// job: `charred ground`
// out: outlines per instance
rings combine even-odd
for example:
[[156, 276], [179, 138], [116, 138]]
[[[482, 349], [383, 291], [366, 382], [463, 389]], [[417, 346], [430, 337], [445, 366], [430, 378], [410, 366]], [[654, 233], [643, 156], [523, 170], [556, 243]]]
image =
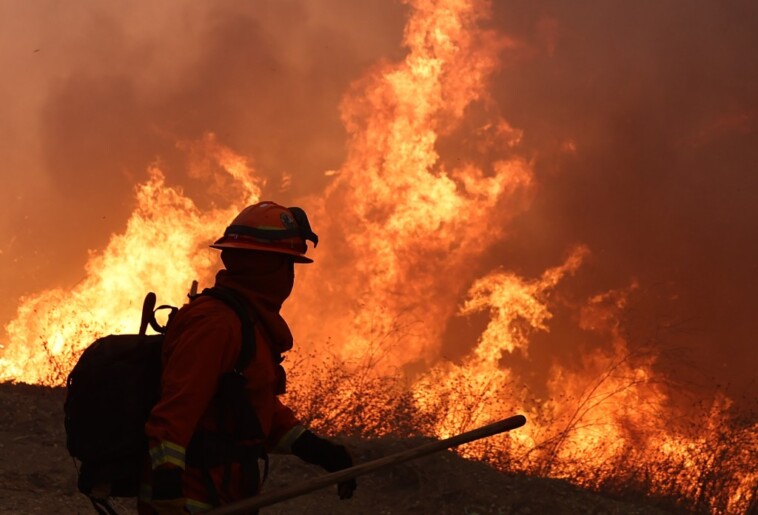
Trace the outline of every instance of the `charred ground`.
[[[262, 513], [271, 515], [293, 513], [324, 514], [497, 514], [560, 513], [626, 514], [677, 513], [657, 507], [655, 501], [615, 499], [575, 487], [563, 481], [503, 474], [482, 463], [464, 460], [452, 452], [445, 452], [362, 477], [354, 499], [341, 502], [330, 488], [264, 509]], [[62, 408], [65, 395], [64, 388], [0, 384], [0, 486], [0, 514], [92, 513], [89, 503], [76, 489], [76, 474], [74, 465], [65, 448], [65, 435], [62, 422]], [[418, 445], [423, 439], [385, 438], [370, 440], [346, 439], [358, 461], [367, 461]], [[294, 458], [274, 456], [272, 461], [270, 478], [265, 488], [272, 489], [303, 481], [320, 472]], [[132, 502], [116, 502], [121, 513], [134, 513]]]

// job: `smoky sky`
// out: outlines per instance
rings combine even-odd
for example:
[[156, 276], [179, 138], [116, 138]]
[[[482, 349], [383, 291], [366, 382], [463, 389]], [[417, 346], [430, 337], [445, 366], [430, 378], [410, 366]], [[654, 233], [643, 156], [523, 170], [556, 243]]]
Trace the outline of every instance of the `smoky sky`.
[[[338, 168], [344, 157], [345, 137], [337, 106], [348, 85], [378, 60], [402, 58], [401, 41], [405, 6], [380, 2], [327, 1], [318, 3], [285, 1], [217, 2], [210, 4], [165, 3], [153, 6], [122, 2], [82, 2], [68, 6], [55, 2], [20, 3], [0, 1], [0, 51], [2, 110], [0, 126], [4, 216], [0, 222], [0, 280], [5, 286], [0, 318], [5, 322], [13, 315], [18, 296], [53, 286], [69, 286], [81, 277], [89, 250], [102, 249], [111, 233], [122, 229], [134, 205], [133, 186], [146, 178], [147, 166], [157, 161], [173, 183], [184, 183], [189, 194], [198, 193], [196, 184], [186, 179], [186, 157], [176, 143], [195, 140], [210, 131], [241, 155], [250, 156], [254, 167], [270, 181], [268, 190], [282, 200], [324, 188], [326, 170]], [[282, 177], [296, 177], [283, 189]]]
[[[516, 58], [499, 73], [493, 93], [511, 124], [524, 130], [524, 145], [534, 153], [540, 190], [530, 211], [521, 219], [518, 234], [500, 250], [526, 270], [539, 270], [550, 257], [573, 242], [587, 243], [593, 253], [591, 261], [574, 280], [573, 289], [591, 294], [598, 286], [623, 287], [635, 278], [643, 288], [631, 310], [631, 331], [639, 342], [654, 337], [682, 350], [673, 359], [696, 365], [692, 379], [728, 385], [735, 396], [755, 395], [758, 389], [753, 377], [757, 360], [755, 322], [758, 255], [758, 67], [754, 64], [758, 40], [758, 5], [748, 2], [539, 2], [522, 6], [497, 1], [495, 26], [543, 48], [538, 58]], [[557, 353], [571, 355], [570, 344]], [[568, 142], [576, 146], [576, 152], [565, 151]]]
[[[486, 267], [499, 264], [530, 277], [560, 262], [572, 245], [587, 244], [592, 252], [588, 262], [566, 286], [578, 300], [635, 281], [641, 285], [635, 323], [640, 340], [663, 327], [663, 336], [685, 350], [681, 359], [693, 360], [704, 379], [731, 385], [735, 391], [756, 393], [754, 317], [758, 266], [758, 77], [758, 5], [751, 1], [580, 2], [495, 0], [489, 26], [509, 42], [501, 53], [502, 64], [490, 86], [490, 105], [524, 134], [520, 151], [534, 163], [537, 187], [532, 207], [516, 219], [507, 240], [486, 251]], [[170, 181], [184, 184], [191, 195], [201, 197], [186, 175], [186, 158], [176, 143], [214, 132], [222, 142], [246, 157], [269, 180], [264, 192], [285, 202], [322, 191], [330, 180], [323, 171], [339, 168], [345, 156], [346, 137], [338, 107], [350, 84], [378, 62], [402, 59], [402, 30], [409, 7], [399, 2], [338, 0], [136, 4], [131, 2], [0, 2], [0, 162], [1, 170], [0, 280], [4, 286], [0, 322], [12, 318], [19, 296], [54, 286], [70, 286], [81, 278], [89, 250], [102, 249], [110, 234], [121, 229], [133, 207], [133, 186], [145, 178], [147, 165], [159, 161]], [[558, 309], [555, 324], [564, 327], [565, 345], [535, 355], [573, 359], [575, 339]], [[547, 345], [554, 332], [537, 337], [535, 348]]]

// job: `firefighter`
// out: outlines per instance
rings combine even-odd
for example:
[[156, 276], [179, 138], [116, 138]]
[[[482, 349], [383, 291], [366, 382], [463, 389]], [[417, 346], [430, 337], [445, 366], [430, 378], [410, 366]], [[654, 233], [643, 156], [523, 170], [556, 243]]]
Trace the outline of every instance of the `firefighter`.
[[[240, 410], [218, 394], [220, 378], [234, 369], [243, 345], [241, 317], [226, 303], [209, 295], [200, 295], [182, 308], [171, 320], [165, 339], [162, 358], [163, 367], [160, 399], [151, 412], [146, 427], [150, 452], [150, 465], [146, 467], [138, 508], [140, 514], [166, 514], [195, 513], [255, 495], [258, 491], [267, 467], [267, 452], [291, 453], [330, 472], [352, 466], [352, 460], [346, 448], [319, 437], [301, 425], [293, 412], [278, 397], [284, 390], [285, 377], [280, 355], [293, 347], [293, 337], [287, 324], [280, 314], [280, 307], [293, 289], [295, 263], [313, 263], [306, 255], [307, 242], [319, 243], [304, 211], [298, 208], [286, 208], [272, 202], [262, 202], [245, 208], [211, 247], [221, 250], [221, 259], [225, 267], [216, 276], [215, 286], [231, 292], [242, 301], [254, 321], [255, 353], [242, 373], [245, 399], [252, 410], [260, 436], [243, 442], [229, 436], [241, 434], [230, 426], [241, 425]], [[350, 498], [356, 486], [355, 479], [337, 485], [340, 498]]]

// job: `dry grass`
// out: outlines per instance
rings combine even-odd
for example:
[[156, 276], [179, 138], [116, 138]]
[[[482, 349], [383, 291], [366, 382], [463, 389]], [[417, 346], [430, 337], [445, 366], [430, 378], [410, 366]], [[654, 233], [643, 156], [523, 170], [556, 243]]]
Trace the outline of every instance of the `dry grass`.
[[[578, 451], [572, 453], [567, 445], [573, 432], [581, 428], [585, 418], [579, 413], [548, 428], [537, 445], [525, 453], [506, 437], [491, 438], [459, 449], [462, 454], [483, 461], [504, 472], [565, 479], [577, 485], [615, 498], [633, 500], [674, 512], [726, 514], [758, 512], [758, 427], [755, 414], [737, 412], [726, 403], [715, 402], [709, 405], [693, 406], [688, 415], [689, 423], [678, 423], [675, 428], [671, 420], [652, 419], [641, 427], [639, 422], [628, 427], [622, 450], [608, 454], [613, 457], [598, 466], [587, 466], [587, 457]], [[365, 437], [431, 435], [445, 413], [462, 407], [451, 403], [466, 396], [465, 384], [457, 384], [458, 395], [449, 398], [439, 397], [432, 409], [420, 410], [401, 375], [377, 375], [331, 356], [327, 360], [304, 359], [287, 368], [292, 371], [287, 401], [310, 427], [327, 434]], [[659, 442], [663, 430], [682, 445], [677, 452], [650, 442]], [[574, 403], [579, 411], [588, 409], [587, 398], [560, 400]], [[594, 400], [596, 407], [613, 399]], [[470, 398], [476, 399], [479, 392], [472, 391]], [[313, 363], [322, 363], [314, 368], [306, 366]], [[616, 443], [608, 441], [609, 449]], [[531, 422], [546, 424], [545, 420]], [[473, 427], [461, 427], [462, 431]]]
[[[612, 450], [617, 443], [612, 437], [592, 451], [612, 457], [599, 465], [588, 465], [587, 455], [571, 447], [572, 435], [594, 423], [588, 415], [615, 401], [614, 396], [636, 386], [638, 379], [632, 376], [616, 382], [611, 394], [599, 393], [606, 382], [620, 377], [616, 373], [624, 363], [616, 361], [589, 385], [586, 391], [574, 398], [547, 399], [551, 403], [571, 407], [560, 416], [536, 403], [531, 407], [529, 423], [541, 428], [537, 441], [528, 449], [514, 445], [510, 438], [500, 435], [459, 448], [460, 455], [488, 463], [502, 472], [523, 474], [534, 477], [565, 479], [576, 485], [615, 498], [638, 501], [673, 512], [726, 514], [739, 513], [758, 513], [758, 416], [754, 413], [736, 411], [726, 400], [692, 406], [683, 420], [656, 411], [651, 417], [624, 422], [623, 449]], [[437, 395], [421, 408], [401, 372], [377, 375], [370, 360], [343, 361], [334, 356], [300, 356], [286, 366], [289, 372], [287, 402], [308, 426], [325, 434], [360, 438], [434, 436], [436, 428], [456, 413], [456, 430], [462, 432], [482, 424], [481, 417], [476, 416], [482, 406], [494, 398], [505, 404], [515, 385], [496, 385], [509, 391], [487, 391], [489, 383], [473, 385], [460, 378], [446, 394]], [[51, 365], [45, 383], [63, 385], [70, 366], [82, 351], [69, 348], [54, 355], [43, 341], [42, 347]], [[659, 444], [664, 431], [678, 446], [676, 452]], [[521, 411], [512, 401], [510, 406], [501, 405], [502, 412], [511, 414]], [[518, 397], [524, 399], [532, 397], [524, 390]]]

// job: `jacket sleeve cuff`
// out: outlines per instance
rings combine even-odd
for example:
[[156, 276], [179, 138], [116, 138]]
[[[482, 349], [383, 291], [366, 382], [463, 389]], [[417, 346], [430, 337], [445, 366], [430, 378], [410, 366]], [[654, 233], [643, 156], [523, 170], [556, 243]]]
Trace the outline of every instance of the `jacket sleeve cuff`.
[[272, 450], [271, 452], [277, 454], [292, 454], [292, 446], [307, 430], [303, 425], [297, 425], [287, 431]]

